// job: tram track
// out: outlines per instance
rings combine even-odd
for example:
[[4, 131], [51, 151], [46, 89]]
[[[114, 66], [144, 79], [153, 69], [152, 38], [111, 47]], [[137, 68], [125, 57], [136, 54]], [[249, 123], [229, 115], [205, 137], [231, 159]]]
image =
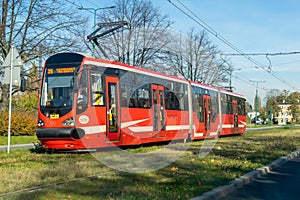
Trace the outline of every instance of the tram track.
[[84, 180], [91, 179], [100, 178], [106, 175], [111, 175], [115, 173], [115, 172], [110, 171], [112, 172], [107, 172], [99, 174], [86, 176], [85, 177], [81, 177], [75, 178], [65, 181], [63, 181], [52, 183], [47, 184], [34, 187], [22, 189], [20, 190], [9, 192], [4, 193], [0, 194], [0, 199], [2, 199], [11, 195], [16, 195], [26, 193], [31, 193], [35, 192], [40, 191], [46, 188], [52, 188], [66, 184], [78, 181], [82, 181]]

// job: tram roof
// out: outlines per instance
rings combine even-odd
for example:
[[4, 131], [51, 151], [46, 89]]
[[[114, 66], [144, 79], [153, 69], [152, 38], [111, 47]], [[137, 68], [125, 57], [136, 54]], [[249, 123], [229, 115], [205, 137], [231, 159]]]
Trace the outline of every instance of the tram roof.
[[95, 58], [87, 57], [86, 57], [83, 62], [83, 64], [90, 64], [103, 67], [108, 67], [118, 69], [122, 69], [124, 70], [138, 73], [155, 77], [166, 79], [174, 81], [183, 83], [188, 84], [188, 81], [182, 78], [177, 77], [169, 75], [159, 72], [157, 72], [143, 68], [138, 67], [114, 61], [104, 60]]
[[219, 88], [214, 87], [209, 85], [197, 82], [191, 81], [186, 80], [186, 79], [173, 76], [169, 75], [159, 72], [157, 72], [143, 68], [137, 67], [138, 66], [133, 66], [115, 61], [106, 60], [97, 58], [94, 58], [84, 54], [80, 53], [74, 53], [59, 53], [49, 57], [47, 61], [57, 55], [61, 54], [65, 54], [74, 55], [82, 58], [82, 64], [89, 64], [97, 66], [114, 68], [117, 69], [122, 69], [124, 70], [138, 73], [155, 77], [161, 78], [178, 82], [187, 84], [190, 82], [192, 86], [196, 86], [210, 90], [215, 91], [219, 91], [223, 93], [243, 98], [245, 98], [243, 95], [229, 91]]

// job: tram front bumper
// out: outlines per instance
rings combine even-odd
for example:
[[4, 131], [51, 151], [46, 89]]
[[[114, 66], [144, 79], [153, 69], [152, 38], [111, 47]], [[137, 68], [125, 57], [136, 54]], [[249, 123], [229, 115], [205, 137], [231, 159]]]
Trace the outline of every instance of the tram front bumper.
[[69, 138], [80, 139], [84, 137], [85, 133], [86, 132], [82, 129], [78, 128], [38, 128], [36, 132], [37, 137], [40, 138]]

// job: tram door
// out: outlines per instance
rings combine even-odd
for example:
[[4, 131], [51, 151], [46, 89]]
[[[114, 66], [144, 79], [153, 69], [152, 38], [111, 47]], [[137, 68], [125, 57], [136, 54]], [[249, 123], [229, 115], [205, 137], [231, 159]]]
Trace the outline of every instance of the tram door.
[[211, 127], [211, 103], [210, 96], [206, 95], [203, 95], [203, 102], [204, 118], [204, 129], [207, 130], [208, 133]]
[[233, 125], [234, 129], [237, 129], [238, 127], [238, 105], [236, 100], [232, 100], [233, 112]]
[[107, 140], [112, 141], [118, 141], [120, 137], [120, 131], [118, 126], [119, 118], [119, 103], [118, 98], [119, 100], [118, 93], [118, 89], [119, 91], [118, 84], [118, 78], [116, 77], [108, 77], [107, 75], [106, 80], [106, 126]]
[[165, 135], [165, 114], [164, 95], [164, 87], [159, 85], [156, 85], [152, 84], [152, 112], [153, 118], [152, 116], [153, 122], [153, 137], [164, 137]]

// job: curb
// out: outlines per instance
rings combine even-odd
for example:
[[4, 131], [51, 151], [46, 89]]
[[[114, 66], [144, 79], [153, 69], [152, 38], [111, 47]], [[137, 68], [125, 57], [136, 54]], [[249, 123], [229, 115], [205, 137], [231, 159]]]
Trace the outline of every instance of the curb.
[[300, 149], [297, 149], [291, 153], [276, 160], [270, 164], [267, 165], [252, 171], [232, 181], [227, 185], [220, 186], [208, 192], [203, 193], [201, 196], [195, 197], [190, 200], [216, 200], [220, 199], [225, 196], [226, 196], [237, 189], [247, 184], [248, 184], [256, 178], [262, 175], [269, 173], [271, 170], [276, 168], [280, 166], [299, 155], [300, 155]]

